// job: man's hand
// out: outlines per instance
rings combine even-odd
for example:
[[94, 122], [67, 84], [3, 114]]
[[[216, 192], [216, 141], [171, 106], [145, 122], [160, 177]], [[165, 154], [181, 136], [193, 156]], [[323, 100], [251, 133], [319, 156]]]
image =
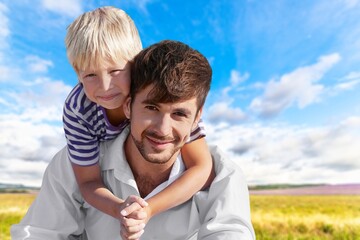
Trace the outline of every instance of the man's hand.
[[122, 205], [122, 209], [120, 213], [122, 216], [120, 219], [121, 229], [120, 234], [123, 240], [137, 240], [143, 234], [145, 225], [148, 219], [147, 215], [147, 211], [145, 209], [148, 205], [146, 201], [139, 197], [133, 195], [128, 197]]
[[141, 208], [149, 206], [148, 205], [148, 204], [145, 200], [140, 197], [134, 195], [130, 195], [121, 205], [120, 208], [120, 213], [122, 217], [128, 216], [128, 215], [137, 210]]

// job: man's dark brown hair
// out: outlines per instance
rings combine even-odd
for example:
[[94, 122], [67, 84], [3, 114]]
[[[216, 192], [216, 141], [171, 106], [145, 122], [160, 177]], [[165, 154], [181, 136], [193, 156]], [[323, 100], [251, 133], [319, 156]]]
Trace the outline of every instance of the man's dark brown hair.
[[148, 97], [155, 103], [169, 103], [187, 100], [197, 96], [197, 102], [198, 110], [203, 106], [207, 95], [210, 89], [212, 75], [212, 71], [209, 63], [205, 57], [199, 52], [195, 50], [182, 42], [166, 40], [150, 46], [142, 51], [133, 59], [131, 67], [131, 80], [130, 95], [133, 102], [137, 93], [152, 84], [153, 88]]

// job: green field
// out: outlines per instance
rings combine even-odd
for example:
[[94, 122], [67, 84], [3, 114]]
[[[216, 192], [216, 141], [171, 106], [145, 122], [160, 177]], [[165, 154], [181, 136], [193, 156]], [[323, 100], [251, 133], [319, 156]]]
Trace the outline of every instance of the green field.
[[[293, 240], [291, 239], [304, 240], [336, 239], [343, 240], [360, 240], [360, 195], [352, 196], [267, 196], [251, 195], [252, 219], [258, 240], [268, 239], [269, 240]], [[29, 194], [0, 194], [0, 240], [10, 240], [10, 234], [9, 230], [11, 225], [20, 221], [20, 220], [35, 197], [35, 195]]]

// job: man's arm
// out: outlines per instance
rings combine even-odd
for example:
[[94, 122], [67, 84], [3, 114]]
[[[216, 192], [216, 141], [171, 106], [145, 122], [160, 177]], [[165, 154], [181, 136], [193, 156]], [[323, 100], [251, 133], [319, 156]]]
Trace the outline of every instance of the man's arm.
[[13, 240], [36, 239], [52, 240], [63, 239], [82, 239], [75, 237], [81, 235], [84, 230], [84, 213], [81, 209], [83, 201], [79, 193], [70, 162], [67, 157], [67, 149], [63, 148], [60, 152], [58, 152], [48, 166], [44, 175], [41, 189], [33, 203], [24, 217], [19, 224], [11, 226], [11, 235]]
[[195, 199], [199, 210], [201, 225], [198, 234], [198, 239], [206, 240], [209, 239], [213, 240], [217, 239], [238, 240], [255, 240], [255, 235], [251, 221], [250, 212], [250, 207], [248, 187], [242, 172], [240, 168], [235, 163], [228, 159], [227, 160], [217, 147], [211, 147], [211, 152], [213, 157], [216, 176], [208, 191], [209, 192], [200, 192], [196, 194]]

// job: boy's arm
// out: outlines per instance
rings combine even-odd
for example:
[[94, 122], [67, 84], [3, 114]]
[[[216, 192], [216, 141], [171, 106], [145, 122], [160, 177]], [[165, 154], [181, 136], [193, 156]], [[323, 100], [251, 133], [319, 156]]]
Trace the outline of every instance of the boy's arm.
[[201, 138], [184, 145], [181, 151], [184, 162], [187, 169], [183, 174], [183, 175], [176, 180], [165, 189], [154, 196], [147, 200], [149, 206], [147, 207], [148, 217], [149, 218], [161, 212], [165, 211], [182, 203], [190, 199], [196, 192], [209, 186], [214, 178], [215, 174], [213, 170], [213, 162], [208, 147], [204, 138]]
[[[81, 84], [77, 84], [70, 93], [65, 102], [63, 109], [63, 117], [64, 131], [68, 146], [68, 159], [72, 162], [72, 166], [80, 191], [87, 202], [91, 205], [103, 212], [118, 219], [121, 217], [120, 212], [123, 208], [124, 200], [118, 198], [111, 193], [104, 185], [101, 176], [101, 171], [98, 162], [98, 150], [99, 143], [96, 134], [98, 134], [96, 129], [92, 129], [91, 126], [96, 126], [98, 124], [88, 120], [85, 115], [98, 110], [95, 103], [91, 103], [87, 97]], [[93, 152], [84, 154], [82, 154], [77, 150], [85, 147]], [[87, 105], [89, 109], [86, 113], [79, 105], [80, 102]], [[140, 198], [133, 199], [131, 197], [130, 200], [137, 201], [140, 205], [145, 201]], [[80, 158], [87, 158], [86, 165], [81, 165], [84, 163]], [[126, 202], [129, 203], [129, 198]]]
[[109, 190], [106, 187], [103, 183], [100, 172], [101, 170], [98, 163], [90, 166], [79, 166], [73, 163], [72, 165], [77, 182], [81, 193], [84, 198], [89, 204], [103, 212], [119, 220], [122, 216], [120, 213], [125, 207], [133, 202], [137, 202], [141, 207], [147, 206], [147, 203], [142, 198], [138, 197], [132, 196], [127, 199], [126, 204], [124, 200], [117, 197]]

